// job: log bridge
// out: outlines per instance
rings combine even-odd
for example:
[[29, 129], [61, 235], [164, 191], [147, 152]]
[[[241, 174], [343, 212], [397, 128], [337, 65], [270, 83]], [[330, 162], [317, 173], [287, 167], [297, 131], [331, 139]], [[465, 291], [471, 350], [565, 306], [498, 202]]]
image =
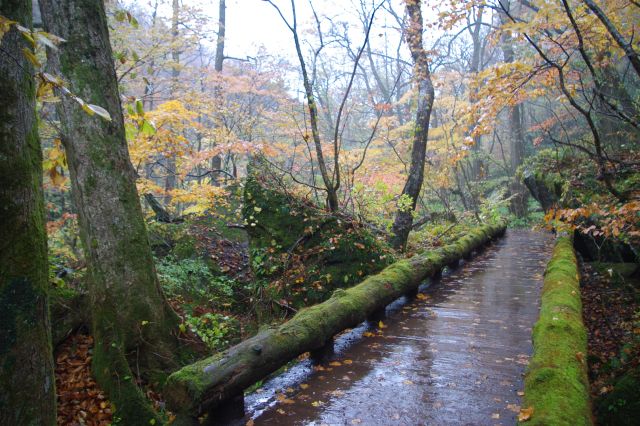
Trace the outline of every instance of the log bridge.
[[225, 351], [182, 368], [169, 376], [164, 391], [167, 406], [178, 416], [178, 424], [197, 424], [197, 417], [209, 413], [210, 422], [220, 418], [227, 406], [242, 407], [244, 390], [278, 369], [289, 361], [306, 352], [331, 352], [335, 335], [379, 314], [389, 304], [401, 296], [416, 293], [419, 286], [426, 278], [439, 274], [445, 266], [457, 265], [460, 259], [469, 259], [474, 251], [503, 235], [507, 227], [503, 222], [479, 226], [453, 243], [429, 252], [396, 262], [375, 275], [369, 277], [359, 284], [347, 289], [336, 290], [330, 298], [324, 302], [301, 310], [289, 320], [281, 325], [263, 330], [256, 335]]

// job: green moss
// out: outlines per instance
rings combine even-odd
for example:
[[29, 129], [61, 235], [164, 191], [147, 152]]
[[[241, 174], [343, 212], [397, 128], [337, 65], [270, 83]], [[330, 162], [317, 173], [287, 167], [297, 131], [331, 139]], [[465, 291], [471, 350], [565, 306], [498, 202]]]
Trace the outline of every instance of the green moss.
[[540, 317], [533, 330], [534, 353], [525, 378], [525, 395], [522, 407], [533, 407], [533, 414], [527, 424], [538, 425], [591, 425], [592, 421], [589, 397], [586, 360], [587, 348], [587, 334], [582, 319], [578, 269], [571, 238], [562, 236], [557, 239], [552, 258], [547, 267], [542, 294]]
[[136, 384], [127, 361], [122, 352], [120, 344], [115, 339], [96, 333], [92, 367], [95, 378], [107, 393], [111, 402], [115, 405], [114, 423], [121, 422], [126, 425], [139, 426], [147, 426], [151, 424], [162, 424], [161, 419]]
[[250, 175], [245, 185], [243, 215], [246, 222], [250, 243], [251, 264], [255, 275], [271, 282], [279, 280], [278, 284], [267, 289], [268, 300], [286, 300], [291, 306], [298, 308], [326, 300], [334, 289], [353, 285], [372, 273], [378, 272], [394, 260], [388, 245], [378, 240], [364, 227], [348, 218], [332, 215], [298, 199], [267, 187], [259, 181], [257, 176]]
[[[334, 290], [332, 297], [322, 303], [299, 310], [295, 316], [276, 328], [263, 330], [255, 336], [224, 352], [181, 369], [170, 376], [164, 389], [164, 394], [169, 408], [185, 415], [197, 416], [212, 406], [225, 402], [225, 398], [238, 394], [261, 378], [276, 370], [285, 362], [305, 352], [320, 349], [338, 333], [346, 328], [355, 326], [370, 315], [399, 297], [416, 289], [426, 277], [436, 272], [462, 255], [455, 245], [437, 250], [425, 256], [417, 256], [399, 261], [351, 288]], [[477, 244], [470, 248], [476, 248], [504, 232], [504, 224], [482, 226], [469, 232], [469, 238]]]

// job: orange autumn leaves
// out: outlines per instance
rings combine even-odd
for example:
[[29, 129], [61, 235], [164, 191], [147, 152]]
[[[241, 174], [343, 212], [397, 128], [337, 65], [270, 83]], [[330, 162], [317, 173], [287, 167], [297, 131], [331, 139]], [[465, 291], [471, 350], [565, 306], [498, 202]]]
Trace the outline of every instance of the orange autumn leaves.
[[106, 426], [111, 424], [113, 420], [112, 416], [113, 408], [103, 392], [97, 385], [91, 374], [91, 365], [93, 341], [92, 336], [74, 335], [63, 343], [56, 357], [56, 385], [58, 409], [57, 424], [62, 425]]

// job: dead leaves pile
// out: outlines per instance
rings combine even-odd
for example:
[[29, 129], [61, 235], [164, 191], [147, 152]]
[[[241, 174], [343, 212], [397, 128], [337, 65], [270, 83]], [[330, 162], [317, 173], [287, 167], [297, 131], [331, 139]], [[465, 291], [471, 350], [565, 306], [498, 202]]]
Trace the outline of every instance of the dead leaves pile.
[[112, 424], [112, 406], [102, 391], [97, 385], [91, 374], [91, 364], [93, 341], [93, 337], [79, 334], [70, 337], [62, 344], [57, 353], [55, 370], [57, 398], [57, 424], [69, 426], [85, 425], [90, 426], [106, 426]]
[[[612, 369], [607, 366], [614, 358], [619, 357], [621, 348], [632, 341], [636, 335], [640, 334], [640, 330], [634, 329], [634, 313], [640, 309], [638, 302], [628, 290], [612, 284], [610, 276], [599, 274], [588, 264], [583, 264], [581, 273], [582, 281], [583, 316], [588, 332], [588, 355], [592, 396], [595, 398], [612, 390], [610, 382], [616, 374], [620, 374], [620, 369]], [[628, 368], [633, 364], [640, 364], [640, 358], [628, 352], [627, 357], [630, 361], [626, 366], [623, 362], [620, 368]], [[581, 353], [581, 358], [587, 358]], [[636, 346], [632, 350], [640, 349]]]

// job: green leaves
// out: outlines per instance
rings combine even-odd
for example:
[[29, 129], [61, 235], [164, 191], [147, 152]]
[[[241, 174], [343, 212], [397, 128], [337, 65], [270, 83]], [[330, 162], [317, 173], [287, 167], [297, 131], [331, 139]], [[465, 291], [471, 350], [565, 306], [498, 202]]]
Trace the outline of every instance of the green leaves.
[[128, 11], [123, 9], [120, 9], [115, 12], [115, 17], [116, 21], [121, 22], [128, 22], [133, 28], [138, 29], [139, 25], [139, 24], [136, 18]]

